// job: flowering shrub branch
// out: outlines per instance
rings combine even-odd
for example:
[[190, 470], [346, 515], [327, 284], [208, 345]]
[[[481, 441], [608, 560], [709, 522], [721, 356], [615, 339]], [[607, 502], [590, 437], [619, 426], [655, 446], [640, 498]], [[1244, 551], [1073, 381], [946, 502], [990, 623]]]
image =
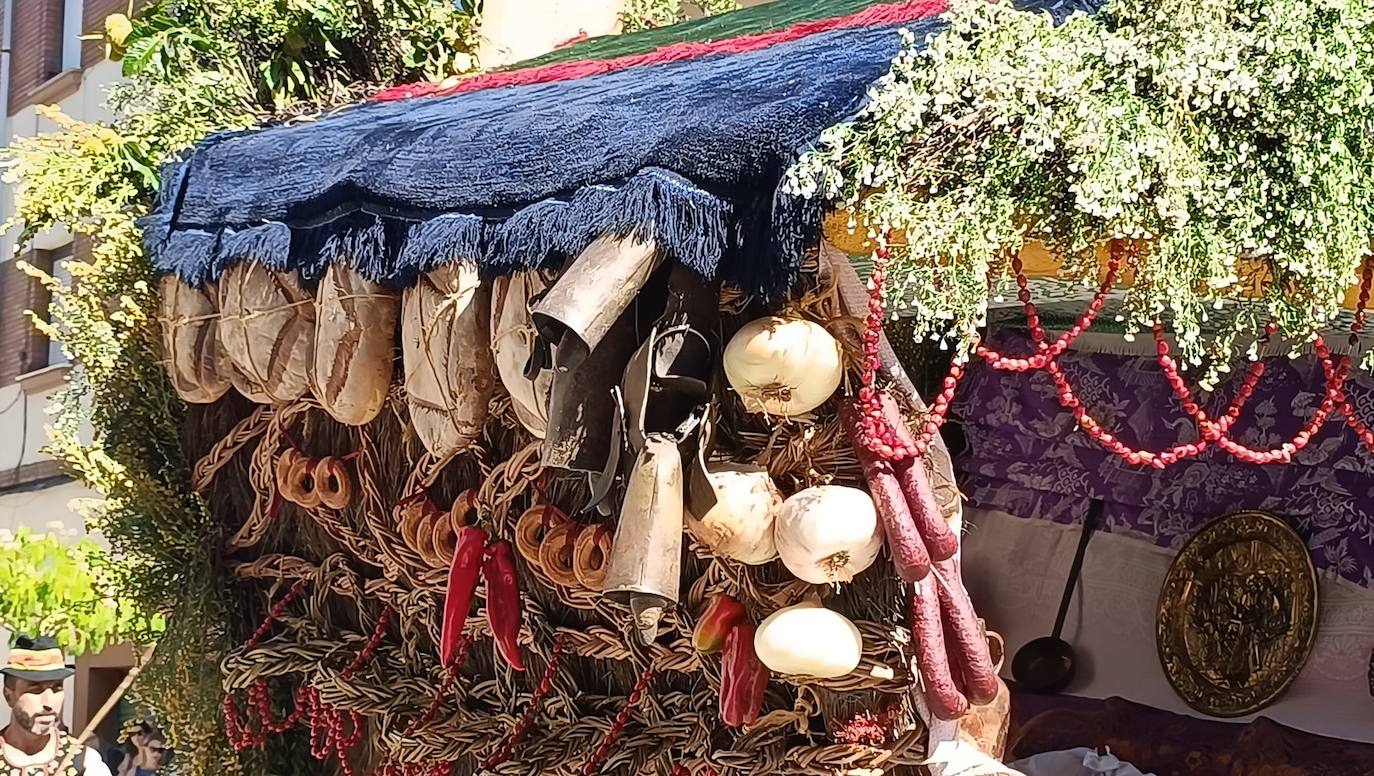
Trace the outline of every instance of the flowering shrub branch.
[[[853, 121], [830, 128], [790, 172], [789, 185], [796, 194], [827, 198], [851, 210], [876, 241], [890, 245], [889, 302], [912, 308], [920, 334], [950, 342], [967, 353], [985, 320], [988, 300], [1010, 281], [1008, 257], [1030, 240], [1040, 241], [1065, 259], [1064, 277], [1095, 283], [1100, 273], [1094, 247], [1117, 237], [1140, 244], [1127, 297], [1129, 328], [1145, 328], [1166, 315], [1172, 320], [1184, 364], [1220, 363], [1248, 345], [1270, 317], [1291, 337], [1307, 339], [1331, 321], [1367, 253], [1374, 228], [1374, 4], [1369, 0], [1112, 0], [1096, 15], [1077, 14], [1057, 27], [1049, 17], [982, 0], [956, 0], [947, 15], [951, 28], [920, 45], [909, 33], [889, 73], [870, 89], [869, 103]], [[1210, 342], [1200, 335], [1209, 319], [1222, 332]]]
[[118, 635], [158, 645], [132, 693], [157, 712], [180, 753], [176, 772], [199, 776], [251, 773], [306, 773], [286, 751], [236, 754], [228, 745], [219, 711], [222, 693], [219, 657], [240, 639], [220, 554], [223, 530], [192, 488], [180, 438], [184, 406], [172, 390], [160, 361], [155, 274], [143, 253], [137, 219], [147, 212], [158, 186], [158, 169], [167, 159], [213, 131], [251, 126], [269, 114], [302, 101], [333, 102], [353, 100], [366, 85], [444, 77], [473, 66], [470, 13], [449, 0], [318, 0], [307, 3], [262, 3], [255, 0], [156, 0], [132, 19], [117, 13], [104, 25], [110, 55], [122, 59], [126, 82], [111, 89], [108, 101], [117, 118], [108, 124], [77, 121], [45, 107], [41, 113], [58, 125], [54, 133], [19, 139], [3, 153], [6, 181], [15, 187], [16, 225], [27, 236], [62, 225], [91, 247], [68, 265], [74, 282], [66, 285], [35, 269], [29, 270], [54, 291], [49, 323], [34, 320], [75, 362], [68, 388], [57, 397], [49, 452], [104, 497], [88, 522], [110, 542], [109, 582], [134, 608]]

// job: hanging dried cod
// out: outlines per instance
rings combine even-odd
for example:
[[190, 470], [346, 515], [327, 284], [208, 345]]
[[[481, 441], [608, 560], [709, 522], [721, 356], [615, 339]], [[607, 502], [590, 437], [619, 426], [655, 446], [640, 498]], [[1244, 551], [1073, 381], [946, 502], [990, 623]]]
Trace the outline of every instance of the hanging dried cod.
[[537, 334], [531, 319], [531, 303], [551, 285], [543, 272], [525, 271], [497, 278], [492, 287], [491, 345], [499, 378], [511, 396], [513, 409], [520, 424], [536, 438], [543, 439], [547, 428], [550, 389], [553, 379], [553, 372], [544, 368], [532, 379], [525, 375]]
[[225, 394], [230, 386], [229, 377], [232, 370], [218, 336], [220, 315], [215, 303], [216, 289], [209, 285], [203, 290], [194, 289], [176, 277], [170, 275], [162, 278], [160, 285], [162, 309], [160, 319], [167, 369], [174, 389], [183, 400], [192, 403], [212, 403]]
[[327, 270], [317, 293], [313, 386], [314, 394], [324, 408], [335, 420], [348, 425], [364, 425], [376, 417], [384, 405], [393, 373], [395, 335], [399, 301], [396, 294], [365, 278], [349, 266], [335, 264]]
[[226, 270], [220, 282], [219, 293], [221, 316], [219, 335], [230, 360], [241, 374], [233, 384], [249, 398], [260, 403], [287, 403], [300, 398], [309, 390], [311, 369], [314, 358], [315, 310], [313, 297], [302, 289], [293, 273], [274, 271], [253, 262], [242, 262]]
[[464, 450], [477, 439], [488, 416], [488, 404], [496, 385], [489, 338], [489, 290], [481, 286], [476, 267], [466, 264], [449, 264], [422, 275], [415, 286], [406, 290], [403, 297], [402, 336], [405, 382], [412, 423], [427, 451], [443, 459]]

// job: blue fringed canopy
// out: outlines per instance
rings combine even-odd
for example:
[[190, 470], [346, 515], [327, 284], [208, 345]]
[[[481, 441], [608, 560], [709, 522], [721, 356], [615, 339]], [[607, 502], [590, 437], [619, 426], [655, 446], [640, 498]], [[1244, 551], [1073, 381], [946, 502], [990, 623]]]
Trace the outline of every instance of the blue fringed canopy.
[[[653, 238], [672, 260], [767, 296], [786, 288], [820, 229], [820, 205], [781, 192], [784, 170], [823, 129], [855, 114], [872, 82], [885, 73], [900, 44], [899, 26], [907, 27], [921, 40], [944, 26], [928, 4], [911, 3], [908, 22], [822, 31], [745, 53], [715, 54], [556, 82], [361, 105], [306, 123], [211, 136], [168, 170], [158, 205], [145, 224], [146, 246], [157, 268], [199, 287], [243, 259], [298, 273], [309, 284], [333, 261], [347, 260], [368, 278], [403, 288], [419, 273], [450, 260], [473, 260], [491, 274], [545, 265], [578, 253], [598, 235], [638, 233]], [[1092, 0], [1027, 0], [1026, 7], [1057, 12], [1088, 9]]]

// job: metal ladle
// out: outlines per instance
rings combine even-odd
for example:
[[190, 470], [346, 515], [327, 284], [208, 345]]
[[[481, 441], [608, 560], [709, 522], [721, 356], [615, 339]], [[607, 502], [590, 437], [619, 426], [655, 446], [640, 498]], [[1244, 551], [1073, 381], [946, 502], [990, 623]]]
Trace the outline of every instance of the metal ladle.
[[1090, 504], [1082, 529], [1076, 552], [1062, 597], [1052, 635], [1036, 639], [1024, 645], [1014, 656], [1011, 668], [1017, 688], [1037, 693], [1054, 694], [1066, 688], [1075, 675], [1076, 655], [1072, 646], [1061, 638], [1062, 629], [1079, 579], [1088, 543], [1098, 524], [1104, 504], [1095, 498]]

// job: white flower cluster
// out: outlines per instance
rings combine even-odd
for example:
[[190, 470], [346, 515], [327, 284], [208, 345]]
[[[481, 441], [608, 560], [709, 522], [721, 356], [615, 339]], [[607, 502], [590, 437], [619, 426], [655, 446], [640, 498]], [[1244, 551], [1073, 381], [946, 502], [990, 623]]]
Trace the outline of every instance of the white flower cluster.
[[1198, 363], [1210, 344], [1199, 334], [1208, 319], [1223, 330], [1211, 344], [1227, 350], [1249, 342], [1235, 332], [1272, 314], [1292, 336], [1313, 332], [1332, 317], [1374, 237], [1374, 0], [1112, 0], [1095, 16], [1076, 15], [1056, 26], [1047, 14], [1021, 13], [1004, 2], [954, 0], [945, 32], [919, 42], [909, 33], [889, 72], [871, 88], [867, 108], [853, 121], [830, 128], [789, 173], [791, 190], [857, 210], [877, 238], [894, 235], [893, 300], [910, 303], [931, 336], [965, 335], [984, 317], [988, 295], [1005, 280], [1007, 255], [1035, 239], [1067, 257], [1067, 268], [1080, 279], [1096, 277], [1095, 244], [1127, 237], [1144, 242], [1128, 300], [1136, 325], [1169, 315], [1188, 363]]

